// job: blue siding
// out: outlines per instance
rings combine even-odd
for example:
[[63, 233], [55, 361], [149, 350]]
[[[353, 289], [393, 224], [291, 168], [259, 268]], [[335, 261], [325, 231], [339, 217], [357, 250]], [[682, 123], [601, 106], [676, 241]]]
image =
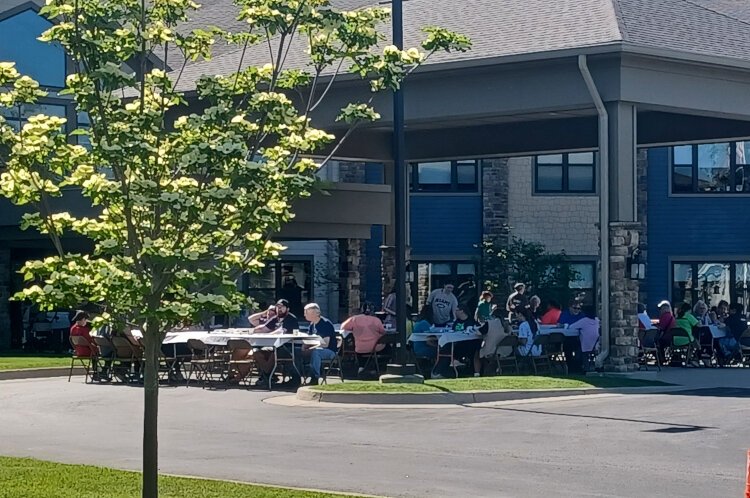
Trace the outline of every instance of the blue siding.
[[653, 314], [656, 303], [663, 299], [671, 297], [671, 280], [669, 258], [684, 256], [712, 259], [716, 256], [728, 257], [746, 255], [750, 250], [750, 197], [693, 196], [687, 197], [669, 197], [669, 148], [656, 148], [648, 150], [648, 271], [647, 286], [649, 311]]
[[412, 259], [418, 256], [435, 256], [466, 255], [478, 253], [478, 249], [474, 246], [481, 241], [482, 227], [482, 201], [481, 196], [466, 196], [441, 194], [439, 195], [412, 195], [410, 201], [410, 211], [411, 249]]

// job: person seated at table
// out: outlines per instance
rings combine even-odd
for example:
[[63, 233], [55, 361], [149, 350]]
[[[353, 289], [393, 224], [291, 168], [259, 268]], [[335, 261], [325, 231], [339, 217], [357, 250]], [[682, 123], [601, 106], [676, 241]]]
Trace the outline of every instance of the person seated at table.
[[[424, 358], [434, 360], [437, 355], [437, 340], [431, 337], [424, 341], [411, 341], [412, 350], [417, 358]], [[422, 307], [418, 320], [414, 324], [412, 334], [422, 334], [431, 332], [432, 322], [432, 308], [429, 304]]]
[[[275, 314], [265, 323], [255, 328], [253, 332], [257, 334], [266, 334], [280, 331], [284, 333], [291, 333], [295, 330], [299, 330], [299, 323], [297, 317], [290, 312], [290, 307], [289, 302], [285, 299], [281, 299], [277, 301], [275, 308]], [[259, 378], [256, 385], [267, 385], [268, 381], [268, 377], [274, 368], [274, 359], [273, 350], [269, 349], [257, 349], [251, 353], [260, 374]], [[242, 359], [246, 358], [250, 355], [251, 351], [247, 350], [236, 350], [233, 355], [233, 359]], [[245, 377], [250, 368], [250, 365], [241, 365], [239, 375]], [[276, 354], [280, 354], [285, 350], [281, 349]], [[288, 351], [284, 352], [289, 355]]]
[[481, 293], [479, 302], [475, 314], [475, 320], [480, 323], [483, 323], [490, 319], [492, 314], [492, 303], [493, 295], [490, 291], [486, 290]]
[[672, 307], [668, 300], [663, 300], [657, 304], [659, 311], [659, 318], [656, 327], [660, 332], [660, 336], [658, 342], [659, 357], [662, 364], [665, 360], [665, 349], [671, 345], [672, 335], [671, 330], [677, 326], [675, 318], [672, 312]]
[[527, 309], [517, 313], [517, 318], [520, 322], [518, 331], [518, 335], [520, 342], [518, 349], [519, 355], [524, 356], [540, 356], [542, 353], [542, 345], [534, 345], [534, 340], [539, 330], [537, 321], [530, 312], [531, 311]]
[[595, 350], [600, 336], [600, 321], [596, 316], [596, 312], [594, 306], [586, 306], [583, 310], [583, 317], [568, 327], [571, 329], [578, 330], [581, 350], [582, 353], [590, 353]]
[[567, 309], [561, 312], [558, 323], [563, 326], [567, 325], [569, 326], [576, 322], [585, 316], [581, 313], [582, 307], [581, 303], [578, 299], [574, 298], [570, 300], [569, 305]]
[[460, 307], [456, 309], [456, 319], [453, 325], [453, 330], [457, 332], [462, 332], [479, 325], [474, 318], [470, 317], [467, 312], [462, 308]]
[[455, 311], [458, 306], [457, 298], [453, 292], [454, 288], [453, 283], [448, 283], [441, 289], [434, 290], [428, 297], [426, 304], [431, 305], [432, 309], [432, 317], [433, 321], [436, 326], [445, 326], [455, 318]]
[[83, 337], [87, 341], [89, 345], [76, 345], [74, 351], [76, 356], [86, 358], [91, 358], [93, 371], [92, 378], [93, 381], [100, 381], [100, 375], [96, 356], [97, 351], [95, 343], [91, 335], [91, 327], [88, 321], [90, 316], [84, 311], [78, 310], [73, 318], [73, 324], [70, 328], [70, 337]]
[[[381, 352], [385, 347], [385, 345], [377, 343], [380, 338], [386, 334], [383, 322], [377, 317], [372, 315], [372, 305], [366, 302], [362, 309], [362, 313], [353, 316], [344, 321], [341, 325], [342, 330], [351, 332], [354, 338], [355, 354], [370, 354], [374, 351]], [[361, 365], [358, 372], [362, 372], [363, 369]]]
[[701, 326], [706, 326], [717, 325], [715, 319], [715, 315], [710, 314], [707, 304], [702, 300], [698, 300], [693, 307], [693, 314], [698, 321]]
[[[699, 322], [692, 313], [690, 303], [683, 302], [679, 307], [677, 313], [677, 317], [675, 321], [676, 326], [686, 332], [688, 336], [687, 338], [682, 336], [673, 336], [672, 341], [673, 345], [678, 347], [687, 346], [688, 344], [696, 342], [694, 332], [696, 327], [699, 326]], [[696, 362], [693, 366], [697, 366]], [[689, 362], [692, 359], [688, 359]]]
[[248, 319], [250, 326], [254, 328], [262, 325], [266, 323], [276, 316], [276, 306], [270, 305], [266, 310], [250, 315]]
[[561, 313], [561, 306], [558, 302], [554, 300], [550, 300], [547, 306], [547, 309], [540, 319], [540, 324], [545, 325], [554, 325], [558, 324], [560, 319]]
[[725, 324], [725, 320], [729, 315], [729, 304], [726, 300], [721, 300], [718, 304], [715, 311], [714, 310], [715, 320], [720, 324]]
[[506, 320], [502, 311], [496, 306], [493, 310], [490, 319], [484, 322], [479, 329], [483, 337], [483, 343], [479, 352], [480, 359], [493, 358], [496, 353], [501, 356], [508, 356], [513, 353], [512, 347], [504, 347], [498, 350], [498, 346], [502, 340], [513, 333], [510, 323]]
[[[310, 385], [318, 385], [321, 377], [322, 362], [328, 360], [334, 359], [338, 351], [338, 346], [336, 333], [332, 322], [328, 319], [322, 316], [320, 306], [316, 303], [309, 303], [304, 308], [304, 315], [306, 320], [310, 322], [309, 334], [320, 336], [322, 340], [320, 345], [311, 346], [306, 344], [302, 346], [302, 357], [309, 357], [309, 364], [312, 376]], [[292, 370], [291, 375], [291, 379], [287, 382], [291, 386], [300, 385], [300, 378], [296, 370]], [[372, 317], [379, 322], [382, 328], [382, 323], [378, 318]]]
[[747, 323], [743, 317], [743, 306], [738, 303], [733, 303], [729, 308], [728, 315], [725, 321], [726, 330], [727, 332], [726, 336], [718, 339], [722, 360], [722, 364], [727, 364], [732, 360], [741, 361], [741, 337], [748, 327]]

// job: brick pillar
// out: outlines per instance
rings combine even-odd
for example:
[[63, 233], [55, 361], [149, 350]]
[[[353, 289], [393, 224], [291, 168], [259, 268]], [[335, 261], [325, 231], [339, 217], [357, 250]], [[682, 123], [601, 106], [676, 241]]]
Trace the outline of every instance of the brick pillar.
[[640, 224], [636, 223], [612, 222], [609, 230], [610, 252], [609, 262], [610, 274], [610, 353], [605, 368], [610, 371], [623, 372], [636, 370], [638, 366], [638, 353], [637, 340], [638, 326], [637, 309], [639, 282], [629, 278], [627, 266], [627, 258], [639, 244]]
[[508, 208], [508, 158], [500, 159], [486, 159], [481, 162], [483, 216], [484, 238], [499, 239], [501, 243], [507, 242], [509, 217]]
[[9, 349], [11, 341], [11, 332], [10, 305], [9, 301], [11, 293], [11, 266], [10, 249], [0, 249], [0, 350]]
[[362, 251], [363, 241], [359, 239], [345, 239], [339, 243], [342, 247], [343, 264], [341, 269], [344, 293], [344, 302], [342, 305], [347, 317], [359, 313], [361, 309], [361, 285], [360, 264]]

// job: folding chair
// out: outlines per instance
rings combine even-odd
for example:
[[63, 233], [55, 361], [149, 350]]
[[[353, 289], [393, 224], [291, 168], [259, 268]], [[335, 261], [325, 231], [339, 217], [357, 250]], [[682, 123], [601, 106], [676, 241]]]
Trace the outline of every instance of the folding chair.
[[[380, 364], [381, 360], [389, 361], [392, 357], [392, 350], [398, 342], [399, 338], [397, 334], [385, 334], [379, 338], [373, 347], [373, 351], [361, 355], [367, 358], [367, 359], [363, 368], [366, 373], [370, 364], [374, 360], [375, 370], [378, 375], [380, 374]], [[377, 349], [379, 345], [385, 345], [386, 347], [382, 351], [378, 352]]]
[[101, 374], [111, 378], [112, 370], [112, 365], [115, 349], [110, 339], [106, 337], [98, 336], [94, 336], [93, 339], [98, 351], [97, 361], [103, 363]]
[[[115, 336], [111, 338], [111, 343], [114, 349], [114, 354], [112, 360], [112, 369], [114, 373], [118, 373], [129, 381], [136, 380], [140, 378], [143, 354], [141, 349], [136, 347], [131, 341], [124, 337]], [[137, 364], [141, 365], [136, 369]]]
[[563, 371], [564, 375], [568, 375], [568, 370], [567, 359], [564, 350], [564, 343], [566, 339], [565, 335], [561, 333], [552, 333], [548, 335], [548, 340], [546, 346], [543, 346], [543, 352], [548, 358], [551, 367], [554, 366], [559, 368]]
[[530, 360], [534, 375], [538, 375], [540, 371], [546, 371], [546, 373], [551, 374], [551, 364], [549, 356], [546, 353], [547, 347], [550, 341], [550, 336], [548, 335], [537, 334], [534, 339], [533, 344], [535, 346], [540, 346], [542, 349], [542, 353], [538, 356], [533, 356], [530, 348], [529, 353], [526, 357]]
[[658, 343], [661, 332], [659, 329], [653, 328], [651, 329], [639, 331], [639, 339], [640, 349], [642, 353], [642, 363], [646, 370], [648, 370], [648, 358], [650, 354], [654, 360], [659, 372], [661, 369], [661, 361], [660, 359]]
[[253, 359], [248, 358], [238, 359], [233, 359], [234, 352], [238, 350], [245, 350], [252, 351], [252, 347], [247, 340], [241, 339], [232, 339], [227, 342], [227, 349], [228, 353], [227, 360], [226, 377], [228, 381], [236, 373], [239, 377], [239, 382], [245, 382], [248, 387], [249, 385], [248, 379], [250, 378], [249, 372], [243, 376], [240, 371], [240, 367], [244, 366], [248, 366], [252, 367], [255, 363]]
[[[694, 342], [692, 341], [688, 332], [681, 328], [677, 327], [671, 330], [671, 337], [669, 351], [669, 359], [670, 363], [675, 361], [675, 356], [678, 355], [682, 357], [677, 359], [685, 366], [689, 364], [693, 356], [694, 346]], [[677, 337], [686, 339], [690, 342], [684, 345], [675, 345], [675, 338], [679, 338]]]
[[[519, 344], [519, 338], [515, 335], [508, 335], [499, 342], [495, 351], [496, 367], [496, 371], [501, 375], [505, 375], [506, 371], [512, 369], [515, 374], [520, 374], [517, 357], [517, 348]], [[507, 350], [507, 348], [511, 348], [511, 354], [507, 355], [501, 355], [501, 349]]]
[[322, 360], [321, 371], [321, 383], [327, 384], [327, 376], [333, 371], [337, 372], [342, 383], [344, 380], [341, 358], [341, 352], [344, 346], [344, 337], [338, 333], [336, 335], [338, 350], [333, 358], [328, 360]]
[[706, 326], [700, 326], [694, 330], [694, 335], [697, 341], [697, 345], [696, 352], [698, 357], [698, 361], [702, 361], [708, 368], [718, 363], [718, 358], [716, 352], [714, 339], [710, 328]]
[[[71, 358], [71, 366], [70, 366], [68, 382], [70, 382], [75, 362], [78, 361], [85, 370], [85, 375], [84, 382], [87, 383], [92, 366], [96, 370], [96, 355], [97, 350], [95, 345], [91, 343], [83, 336], [70, 336], [69, 339], [70, 343], [73, 348], [73, 352]], [[76, 347], [88, 347], [91, 352], [90, 356], [80, 356], [75, 353]]]
[[194, 372], [196, 373], [196, 381], [201, 382], [201, 387], [210, 386], [214, 369], [219, 360], [211, 356], [210, 348], [203, 341], [196, 339], [189, 339], [187, 345], [191, 352], [191, 356], [189, 364], [188, 376], [186, 382], [186, 387], [188, 387]]

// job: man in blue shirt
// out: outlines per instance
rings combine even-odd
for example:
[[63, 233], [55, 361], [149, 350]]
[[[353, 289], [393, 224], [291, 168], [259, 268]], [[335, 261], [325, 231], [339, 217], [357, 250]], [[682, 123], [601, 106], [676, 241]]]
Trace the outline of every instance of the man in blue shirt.
[[585, 317], [585, 315], [581, 312], [582, 306], [580, 302], [576, 299], [572, 299], [569, 304], [568, 309], [564, 310], [561, 314], [558, 322], [562, 325], [571, 325], [576, 322]]
[[331, 321], [321, 315], [321, 310], [318, 304], [314, 303], [310, 303], [304, 307], [304, 316], [310, 323], [309, 333], [313, 335], [319, 335], [322, 339], [322, 345], [313, 347], [303, 346], [302, 352], [304, 356], [309, 356], [310, 367], [312, 374], [311, 385], [318, 385], [321, 374], [322, 361], [326, 360], [330, 360], [334, 358], [338, 350], [338, 346], [336, 334], [334, 327]]

